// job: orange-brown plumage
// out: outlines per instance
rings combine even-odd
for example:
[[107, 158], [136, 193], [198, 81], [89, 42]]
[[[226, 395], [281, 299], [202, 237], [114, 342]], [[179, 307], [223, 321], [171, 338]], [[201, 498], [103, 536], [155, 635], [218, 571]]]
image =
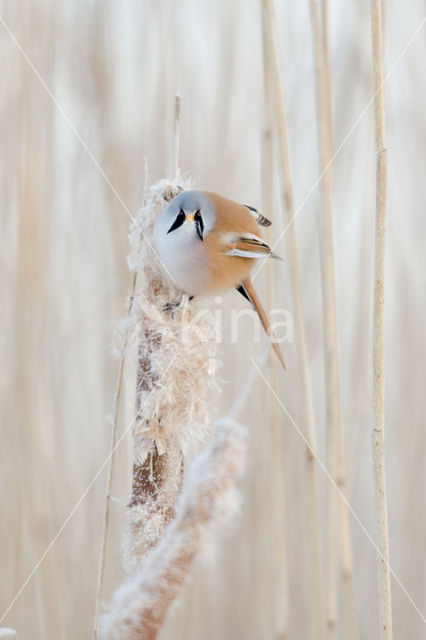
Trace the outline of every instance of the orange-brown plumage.
[[206, 284], [206, 292], [215, 293], [234, 287], [242, 283], [253, 267], [256, 258], [246, 258], [228, 255], [227, 252], [234, 247], [241, 248], [241, 243], [227, 241], [227, 234], [245, 234], [249, 233], [261, 237], [261, 229], [247, 207], [212, 192], [202, 192], [213, 204], [217, 214], [217, 218], [214, 228], [204, 239], [204, 248], [209, 259], [209, 278]]

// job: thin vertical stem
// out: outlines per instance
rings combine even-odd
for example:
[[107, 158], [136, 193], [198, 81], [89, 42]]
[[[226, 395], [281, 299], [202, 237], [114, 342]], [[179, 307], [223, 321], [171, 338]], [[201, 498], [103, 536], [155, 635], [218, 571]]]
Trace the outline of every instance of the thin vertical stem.
[[294, 215], [294, 201], [286, 119], [279, 65], [279, 60], [275, 17], [271, 0], [263, 0], [264, 46], [264, 73], [269, 85], [265, 87], [266, 100], [273, 98], [273, 107], [278, 133], [278, 144], [281, 169], [281, 186], [288, 226], [287, 230], [290, 270], [296, 331], [298, 336], [297, 344], [302, 386], [302, 399], [304, 414], [303, 424], [309, 445], [306, 450], [307, 470], [309, 497], [310, 539], [313, 578], [312, 582], [315, 611], [315, 637], [320, 640], [323, 636], [323, 614], [319, 525], [317, 480], [315, 462], [311, 452], [315, 447], [314, 421], [311, 392], [301, 280], [295, 226], [292, 222]]
[[181, 98], [179, 94], [176, 94], [175, 99], [175, 112], [174, 125], [173, 148], [173, 154], [172, 161], [171, 174], [172, 178], [177, 178], [179, 171], [179, 161], [180, 139], [180, 128], [181, 106]]
[[[105, 504], [103, 529], [99, 572], [96, 599], [95, 619], [94, 624], [93, 636], [95, 640], [98, 638], [99, 616], [100, 618], [103, 595], [104, 579], [108, 538], [109, 534], [110, 520], [111, 496], [116, 444], [117, 439], [118, 421], [119, 403], [121, 391], [125, 357], [125, 348], [127, 344], [127, 336], [120, 363], [114, 399], [113, 418], [111, 434], [110, 455], [108, 466], [108, 471]], [[134, 295], [131, 294], [131, 301]]]
[[[317, 96], [319, 162], [322, 179], [320, 184], [321, 192], [321, 223], [320, 227], [325, 363], [327, 419], [327, 454], [329, 471], [342, 493], [345, 493], [345, 463], [344, 459], [340, 401], [340, 377], [338, 357], [338, 339], [332, 215], [332, 173], [329, 164], [333, 151], [332, 113], [331, 100], [331, 81], [329, 57], [328, 16], [328, 0], [310, 0], [311, 18], [315, 52]], [[337, 495], [333, 486], [329, 483], [328, 496], [328, 534], [327, 539], [328, 583], [327, 624], [330, 639], [335, 637], [337, 620], [337, 540], [339, 535], [343, 566], [344, 594], [347, 622], [346, 636], [351, 639], [356, 637], [350, 532], [347, 509], [342, 500], [337, 503]]]
[[387, 160], [385, 140], [385, 116], [384, 105], [382, 35], [381, 0], [371, 0], [372, 45], [375, 99], [376, 167], [376, 212], [375, 235], [374, 290], [373, 332], [373, 397], [374, 419], [372, 438], [376, 512], [379, 551], [377, 572], [379, 609], [379, 636], [381, 640], [392, 640], [391, 582], [390, 578], [388, 524], [385, 473], [384, 430], [384, 314], [385, 240], [386, 199], [387, 171]]
[[[337, 425], [340, 421], [339, 384], [337, 369], [336, 321], [333, 247], [331, 241], [331, 173], [328, 169], [323, 176], [321, 183], [321, 197], [322, 219], [321, 230], [323, 311], [326, 380], [327, 434], [327, 461], [330, 474], [336, 481], [337, 471]], [[320, 164], [321, 168], [325, 167], [328, 160], [331, 156], [331, 141], [327, 132], [327, 124], [324, 73], [324, 52], [322, 46], [321, 21], [317, 0], [310, 0], [312, 25], [314, 37], [317, 85], [317, 103]], [[328, 489], [327, 558], [328, 579], [327, 598], [327, 625], [329, 638], [335, 637], [337, 618], [337, 546], [336, 542], [337, 516], [337, 497], [333, 486], [329, 482]]]
[[[127, 333], [124, 341], [118, 374], [113, 404], [113, 414], [111, 434], [110, 455], [108, 466], [108, 471], [105, 502], [103, 530], [101, 548], [99, 571], [96, 599], [95, 613], [93, 634], [94, 640], [98, 640], [99, 620], [102, 604], [107, 548], [110, 523], [111, 497], [118, 427], [118, 419], [123, 376], [126, 352], [129, 336]], [[132, 275], [127, 313], [127, 317], [130, 317], [132, 310], [135, 293], [137, 278], [137, 270]], [[146, 157], [145, 160], [144, 201], [146, 197], [146, 191], [148, 184], [148, 165]]]
[[[274, 516], [274, 534], [272, 540], [276, 560], [274, 568], [275, 595], [274, 599], [275, 635], [280, 640], [284, 640], [288, 633], [288, 616], [289, 612], [288, 591], [288, 565], [286, 543], [285, 496], [282, 471], [282, 452], [281, 447], [279, 418], [276, 400], [271, 397], [271, 424], [272, 436], [271, 440], [272, 450], [272, 505]], [[262, 143], [262, 210], [266, 217], [273, 219], [273, 116], [273, 108], [271, 102], [271, 73], [267, 48], [266, 19], [262, 20], [263, 61], [264, 69], [264, 127]], [[276, 296], [275, 277], [275, 270], [272, 261], [267, 262], [268, 308], [274, 308]], [[270, 349], [268, 361], [269, 376], [272, 386], [276, 388], [277, 382], [276, 359]]]
[[[348, 640], [354, 640], [357, 636], [357, 627], [355, 605], [355, 600], [353, 578], [353, 566], [348, 508], [345, 502], [340, 494], [339, 499], [340, 544], [342, 568], [343, 592], [343, 599], [345, 603], [346, 622], [345, 637]], [[339, 489], [344, 492], [344, 483], [339, 482]]]

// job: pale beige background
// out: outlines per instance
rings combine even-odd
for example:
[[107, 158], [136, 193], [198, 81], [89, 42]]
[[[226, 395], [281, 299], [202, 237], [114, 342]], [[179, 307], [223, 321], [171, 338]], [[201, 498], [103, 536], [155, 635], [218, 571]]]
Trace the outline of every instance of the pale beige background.
[[[133, 215], [142, 202], [145, 155], [152, 181], [164, 176], [170, 163], [174, 93], [182, 94], [181, 168], [201, 187], [261, 207], [262, 76], [259, 2], [250, 1], [96, 1], [10, 0], [0, 2], [0, 15], [59, 104], [55, 104], [4, 26], [0, 23], [1, 245], [0, 272], [1, 364], [1, 476], [0, 485], [1, 613], [6, 609], [104, 461], [109, 445], [109, 422], [118, 363], [109, 353], [114, 324], [123, 314], [129, 278], [126, 265], [128, 214], [94, 163], [95, 158]], [[390, 547], [392, 567], [420, 609], [426, 613], [425, 506], [425, 450], [426, 270], [425, 266], [426, 134], [425, 30], [421, 31], [397, 65], [386, 84], [389, 188], [386, 300], [386, 393]], [[340, 325], [343, 423], [348, 467], [348, 498], [368, 531], [375, 536], [371, 460], [371, 342], [374, 169], [373, 110], [369, 107], [334, 162], [334, 199], [338, 309]], [[273, 639], [274, 548], [272, 544], [270, 484], [270, 393], [259, 377], [241, 421], [249, 428], [249, 456], [241, 519], [211, 560], [198, 565], [163, 634], [166, 640]], [[17, 629], [20, 640], [89, 639], [93, 616], [106, 475], [101, 474], [3, 621]], [[308, 2], [276, 2], [297, 208], [317, 179], [316, 123], [312, 44]], [[347, 3], [330, 2], [330, 23], [335, 143], [340, 145], [372, 95], [368, 1]], [[284, 413], [280, 411], [290, 590], [290, 639], [310, 638], [311, 600], [303, 442]], [[324, 384], [318, 228], [318, 190], [314, 190], [297, 218], [319, 455], [324, 461]], [[351, 518], [358, 622], [362, 639], [377, 637], [376, 552], [358, 524]], [[385, 70], [390, 69], [425, 16], [424, 2], [389, 0], [385, 12]], [[130, 472], [128, 442], [118, 454], [113, 509], [113, 534], [107, 568], [107, 595], [120, 580], [120, 534]], [[225, 413], [244, 380], [253, 353], [248, 322], [238, 345], [224, 344], [223, 392], [218, 415]], [[426, 636], [426, 627], [398, 584], [393, 583], [395, 637], [415, 640]], [[281, 399], [297, 422], [301, 418], [297, 351], [294, 345], [284, 346], [288, 372], [279, 376]], [[278, 304], [292, 310], [287, 262], [277, 264]], [[132, 389], [129, 381], [120, 429], [128, 424], [131, 414]], [[326, 522], [326, 477], [319, 471], [322, 525]], [[283, 224], [277, 191], [275, 227], [277, 235]], [[225, 309], [245, 304], [232, 294], [226, 300]], [[265, 269], [257, 285], [266, 297]], [[285, 257], [285, 240], [276, 249]]]

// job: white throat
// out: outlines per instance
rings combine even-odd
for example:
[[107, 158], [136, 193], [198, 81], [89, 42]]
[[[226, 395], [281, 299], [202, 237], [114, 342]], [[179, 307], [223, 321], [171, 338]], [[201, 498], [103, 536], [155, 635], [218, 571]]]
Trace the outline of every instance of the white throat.
[[181, 226], [169, 233], [165, 226], [170, 222], [159, 218], [154, 228], [154, 240], [160, 259], [174, 281], [174, 285], [189, 295], [198, 295], [203, 293], [204, 283], [208, 275], [206, 254], [202, 242], [197, 234], [194, 221], [185, 221]]

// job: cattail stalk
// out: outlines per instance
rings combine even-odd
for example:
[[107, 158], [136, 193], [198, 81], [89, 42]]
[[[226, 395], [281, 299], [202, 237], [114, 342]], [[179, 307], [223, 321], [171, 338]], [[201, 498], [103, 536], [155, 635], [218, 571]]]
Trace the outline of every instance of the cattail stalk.
[[[345, 491], [345, 467], [341, 421], [340, 392], [340, 378], [338, 356], [338, 339], [333, 237], [332, 206], [332, 173], [330, 163], [333, 152], [331, 93], [328, 34], [328, 0], [322, 0], [321, 7], [318, 0], [310, 0], [311, 19], [315, 52], [317, 96], [319, 162], [321, 174], [321, 217], [320, 232], [325, 362], [327, 421], [327, 447], [328, 469], [343, 495]], [[329, 482], [328, 491], [328, 526], [327, 545], [328, 579], [327, 623], [329, 638], [336, 637], [337, 614], [337, 584], [338, 538], [342, 549], [345, 605], [347, 617], [347, 638], [352, 639], [356, 637], [353, 589], [352, 567], [350, 533], [347, 508], [342, 500], [337, 503], [338, 497], [333, 485]]]
[[383, 80], [383, 65], [381, 0], [371, 0], [372, 43], [375, 103], [376, 174], [376, 208], [375, 231], [373, 339], [373, 394], [374, 422], [372, 436], [376, 515], [379, 548], [377, 576], [378, 582], [379, 617], [379, 640], [392, 640], [391, 581], [389, 559], [389, 543], [385, 475], [384, 424], [384, 287], [385, 265], [385, 234], [387, 166]]
[[[148, 455], [143, 455], [141, 460], [136, 452], [141, 442], [135, 437], [135, 459], [133, 464], [132, 491], [129, 506], [129, 526], [126, 562], [129, 567], [146, 554], [157, 542], [164, 528], [174, 518], [174, 505], [181, 488], [183, 479], [183, 452], [174, 448], [163, 451], [157, 442], [151, 442]], [[138, 346], [136, 392], [136, 421], [143, 423], [149, 420], [143, 409], [143, 396], [154, 389], [158, 381], [151, 368], [152, 349], [162, 349], [160, 335], [154, 335], [146, 323]], [[181, 110], [181, 99], [178, 93], [175, 97], [174, 122], [174, 130], [172, 150], [171, 179], [172, 183], [177, 183], [179, 172], [180, 122]], [[148, 287], [148, 296], [152, 302], [165, 290], [162, 283], [154, 280]], [[170, 199], [180, 191], [180, 187], [175, 187], [165, 199]], [[140, 255], [140, 242], [136, 249], [136, 255]], [[176, 336], [177, 341], [182, 336]]]
[[[308, 444], [306, 452], [309, 499], [310, 537], [310, 548], [313, 578], [312, 582], [315, 611], [315, 637], [320, 640], [323, 636], [323, 613], [320, 550], [320, 527], [319, 522], [317, 476], [315, 462], [312, 452], [315, 447], [314, 421], [308, 359], [300, 270], [295, 226], [293, 222], [295, 211], [286, 117], [280, 73], [276, 26], [273, 8], [271, 0], [263, 0], [263, 27], [264, 71], [266, 81], [265, 96], [268, 104], [271, 97], [278, 135], [278, 145], [281, 168], [281, 185], [287, 222], [287, 232], [291, 281], [299, 361], [302, 384], [303, 424]], [[278, 442], [274, 447], [279, 448]]]

